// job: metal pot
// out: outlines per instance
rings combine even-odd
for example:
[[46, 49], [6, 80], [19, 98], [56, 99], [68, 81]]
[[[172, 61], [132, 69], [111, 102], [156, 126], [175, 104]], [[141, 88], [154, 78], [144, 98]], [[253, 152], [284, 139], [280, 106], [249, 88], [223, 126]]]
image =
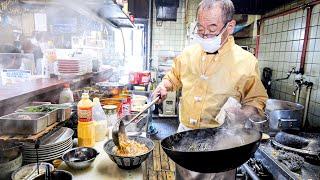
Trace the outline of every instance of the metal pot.
[[20, 167], [21, 167], [22, 163], [22, 143], [4, 142], [1, 141], [0, 144], [0, 179], [10, 179], [10, 177], [11, 173]]
[[300, 104], [287, 101], [278, 100], [274, 99], [270, 99], [267, 101], [266, 108], [266, 115], [269, 121], [269, 125], [270, 131], [278, 131], [288, 129], [295, 129], [299, 130], [301, 128], [302, 124], [303, 112], [304, 106]]
[[260, 116], [256, 115], [258, 116], [253, 116], [249, 117], [248, 122], [247, 120], [245, 125], [247, 128], [251, 128], [255, 129], [260, 132], [267, 133], [268, 133], [269, 129], [269, 126], [267, 118], [264, 116]]

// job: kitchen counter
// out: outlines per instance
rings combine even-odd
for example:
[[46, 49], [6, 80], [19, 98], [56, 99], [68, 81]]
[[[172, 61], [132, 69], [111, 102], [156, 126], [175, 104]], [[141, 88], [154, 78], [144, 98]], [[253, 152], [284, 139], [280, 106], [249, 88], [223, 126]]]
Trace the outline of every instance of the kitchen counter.
[[70, 169], [64, 162], [57, 168], [60, 170], [65, 170], [71, 172], [73, 175], [75, 180], [104, 180], [108, 179], [135, 180], [143, 179], [143, 168], [144, 164], [143, 162], [142, 166], [136, 169], [132, 170], [123, 170], [118, 167], [109, 157], [105, 151], [103, 150], [103, 146], [107, 139], [106, 140], [99, 142], [98, 141], [94, 147], [99, 153], [100, 153], [95, 160], [92, 165], [88, 169], [80, 170], [76, 170]]
[[[112, 73], [112, 69], [107, 69], [100, 72], [89, 73], [84, 75], [78, 76], [73, 77], [69, 79], [59, 79], [55, 78], [43, 79], [38, 79], [27, 81], [23, 83], [18, 83], [10, 85], [4, 86], [0, 85], [0, 108], [3, 110], [0, 112], [0, 116], [11, 113], [22, 105], [29, 102], [36, 101], [40, 101], [44, 99], [46, 100], [50, 97], [54, 97], [54, 95], [59, 94], [63, 87], [63, 83], [68, 83], [72, 85], [77, 87], [82, 85], [80, 84], [88, 84], [92, 81], [96, 82], [108, 79]], [[45, 95], [42, 97], [37, 97], [37, 96]], [[50, 94], [49, 96], [46, 94]]]
[[[172, 134], [176, 131], [178, 124], [177, 118], [153, 118], [153, 125], [158, 131], [158, 133], [150, 137], [155, 142], [155, 148], [146, 161], [142, 163], [142, 166], [134, 170], [123, 170], [119, 168], [109, 157], [103, 149], [103, 145], [107, 140], [107, 138], [103, 141], [97, 143], [94, 147], [100, 154], [98, 155], [96, 159], [93, 163], [90, 168], [83, 170], [75, 170], [71, 169], [63, 162], [57, 169], [70, 171], [74, 175], [74, 179], [77, 180], [84, 179], [88, 180], [91, 178], [92, 180], [119, 179], [123, 180], [128, 179], [134, 180], [145, 179], [164, 179], [173, 180], [175, 176], [175, 165], [166, 155], [159, 144], [159, 140], [167, 136]], [[109, 137], [111, 137], [111, 128], [109, 131]], [[147, 136], [144, 132], [141, 136]]]

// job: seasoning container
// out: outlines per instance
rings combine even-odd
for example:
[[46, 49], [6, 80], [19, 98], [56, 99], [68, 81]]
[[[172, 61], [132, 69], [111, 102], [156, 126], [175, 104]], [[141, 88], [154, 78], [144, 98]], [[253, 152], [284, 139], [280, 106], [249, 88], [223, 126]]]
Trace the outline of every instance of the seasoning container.
[[131, 96], [129, 95], [123, 95], [124, 99], [123, 103], [122, 101], [121, 110], [121, 114], [122, 112], [121, 116], [123, 116], [130, 115], [131, 113]]
[[81, 99], [78, 104], [78, 121], [81, 122], [87, 122], [92, 121], [92, 111], [93, 103], [89, 98], [89, 97], [88, 93], [83, 93], [81, 97]]
[[117, 121], [117, 106], [113, 105], [106, 105], [104, 106], [103, 107], [103, 108], [107, 118], [108, 126], [114, 126]]
[[107, 122], [106, 120], [102, 121], [95, 121], [95, 141], [98, 142], [99, 142], [105, 139], [105, 138], [108, 134], [109, 131]]
[[83, 147], [93, 147], [95, 143], [95, 125], [93, 120], [92, 122], [92, 111], [93, 103], [89, 98], [89, 97], [88, 93], [83, 93], [81, 99], [78, 104], [78, 129], [77, 127], [78, 135], [78, 146]]
[[66, 84], [65, 82], [63, 90], [60, 94], [59, 100], [59, 104], [69, 103], [73, 103], [74, 101], [73, 93], [70, 88], [70, 86], [67, 82]]
[[95, 123], [95, 141], [98, 142], [104, 140], [104, 139], [108, 133], [108, 129], [107, 118], [100, 103], [99, 98], [94, 98], [93, 101], [94, 106], [93, 107], [93, 119]]
[[95, 144], [95, 126], [94, 121], [84, 122], [79, 121], [78, 124], [78, 129], [77, 127], [78, 135], [78, 146], [81, 147], [93, 147]]

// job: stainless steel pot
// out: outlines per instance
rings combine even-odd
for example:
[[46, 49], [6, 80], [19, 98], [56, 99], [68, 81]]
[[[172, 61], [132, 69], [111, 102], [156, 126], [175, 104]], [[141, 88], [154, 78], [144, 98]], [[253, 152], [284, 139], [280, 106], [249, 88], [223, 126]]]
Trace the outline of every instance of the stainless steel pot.
[[278, 100], [274, 99], [269, 99], [268, 101], [267, 99], [266, 110], [266, 115], [268, 118], [270, 131], [278, 131], [288, 129], [295, 129], [299, 130], [301, 128], [302, 124], [303, 112], [304, 106], [300, 104], [287, 101]]
[[10, 142], [0, 141], [0, 179], [10, 179], [10, 177], [11, 173], [20, 167], [21, 167], [22, 163], [22, 148], [23, 144], [22, 143]]
[[260, 132], [267, 133], [268, 133], [269, 129], [269, 125], [268, 120], [265, 116], [261, 116], [255, 115], [257, 116], [253, 116], [249, 117], [248, 122], [247, 120], [245, 126], [248, 128], [253, 128]]

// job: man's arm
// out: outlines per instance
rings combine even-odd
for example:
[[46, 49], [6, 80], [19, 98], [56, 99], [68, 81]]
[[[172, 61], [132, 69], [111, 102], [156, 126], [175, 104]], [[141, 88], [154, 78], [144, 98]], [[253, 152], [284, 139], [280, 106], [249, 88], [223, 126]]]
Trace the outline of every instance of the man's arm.
[[259, 113], [259, 114], [263, 114], [266, 102], [268, 98], [268, 96], [264, 87], [259, 77], [258, 63], [255, 63], [254, 69], [252, 74], [250, 76], [244, 77], [238, 82], [240, 82], [239, 87], [238, 87], [242, 96], [241, 98], [241, 102], [243, 106], [242, 108], [246, 115], [251, 116], [251, 115]]
[[180, 63], [181, 56], [179, 56], [176, 58], [175, 59], [171, 69], [165, 76], [162, 80], [162, 81], [157, 87], [153, 93], [153, 98], [157, 97], [156, 96], [160, 95], [161, 98], [159, 102], [158, 103], [166, 99], [168, 91], [172, 91], [180, 88], [181, 86], [180, 75], [181, 65], [181, 61]]

